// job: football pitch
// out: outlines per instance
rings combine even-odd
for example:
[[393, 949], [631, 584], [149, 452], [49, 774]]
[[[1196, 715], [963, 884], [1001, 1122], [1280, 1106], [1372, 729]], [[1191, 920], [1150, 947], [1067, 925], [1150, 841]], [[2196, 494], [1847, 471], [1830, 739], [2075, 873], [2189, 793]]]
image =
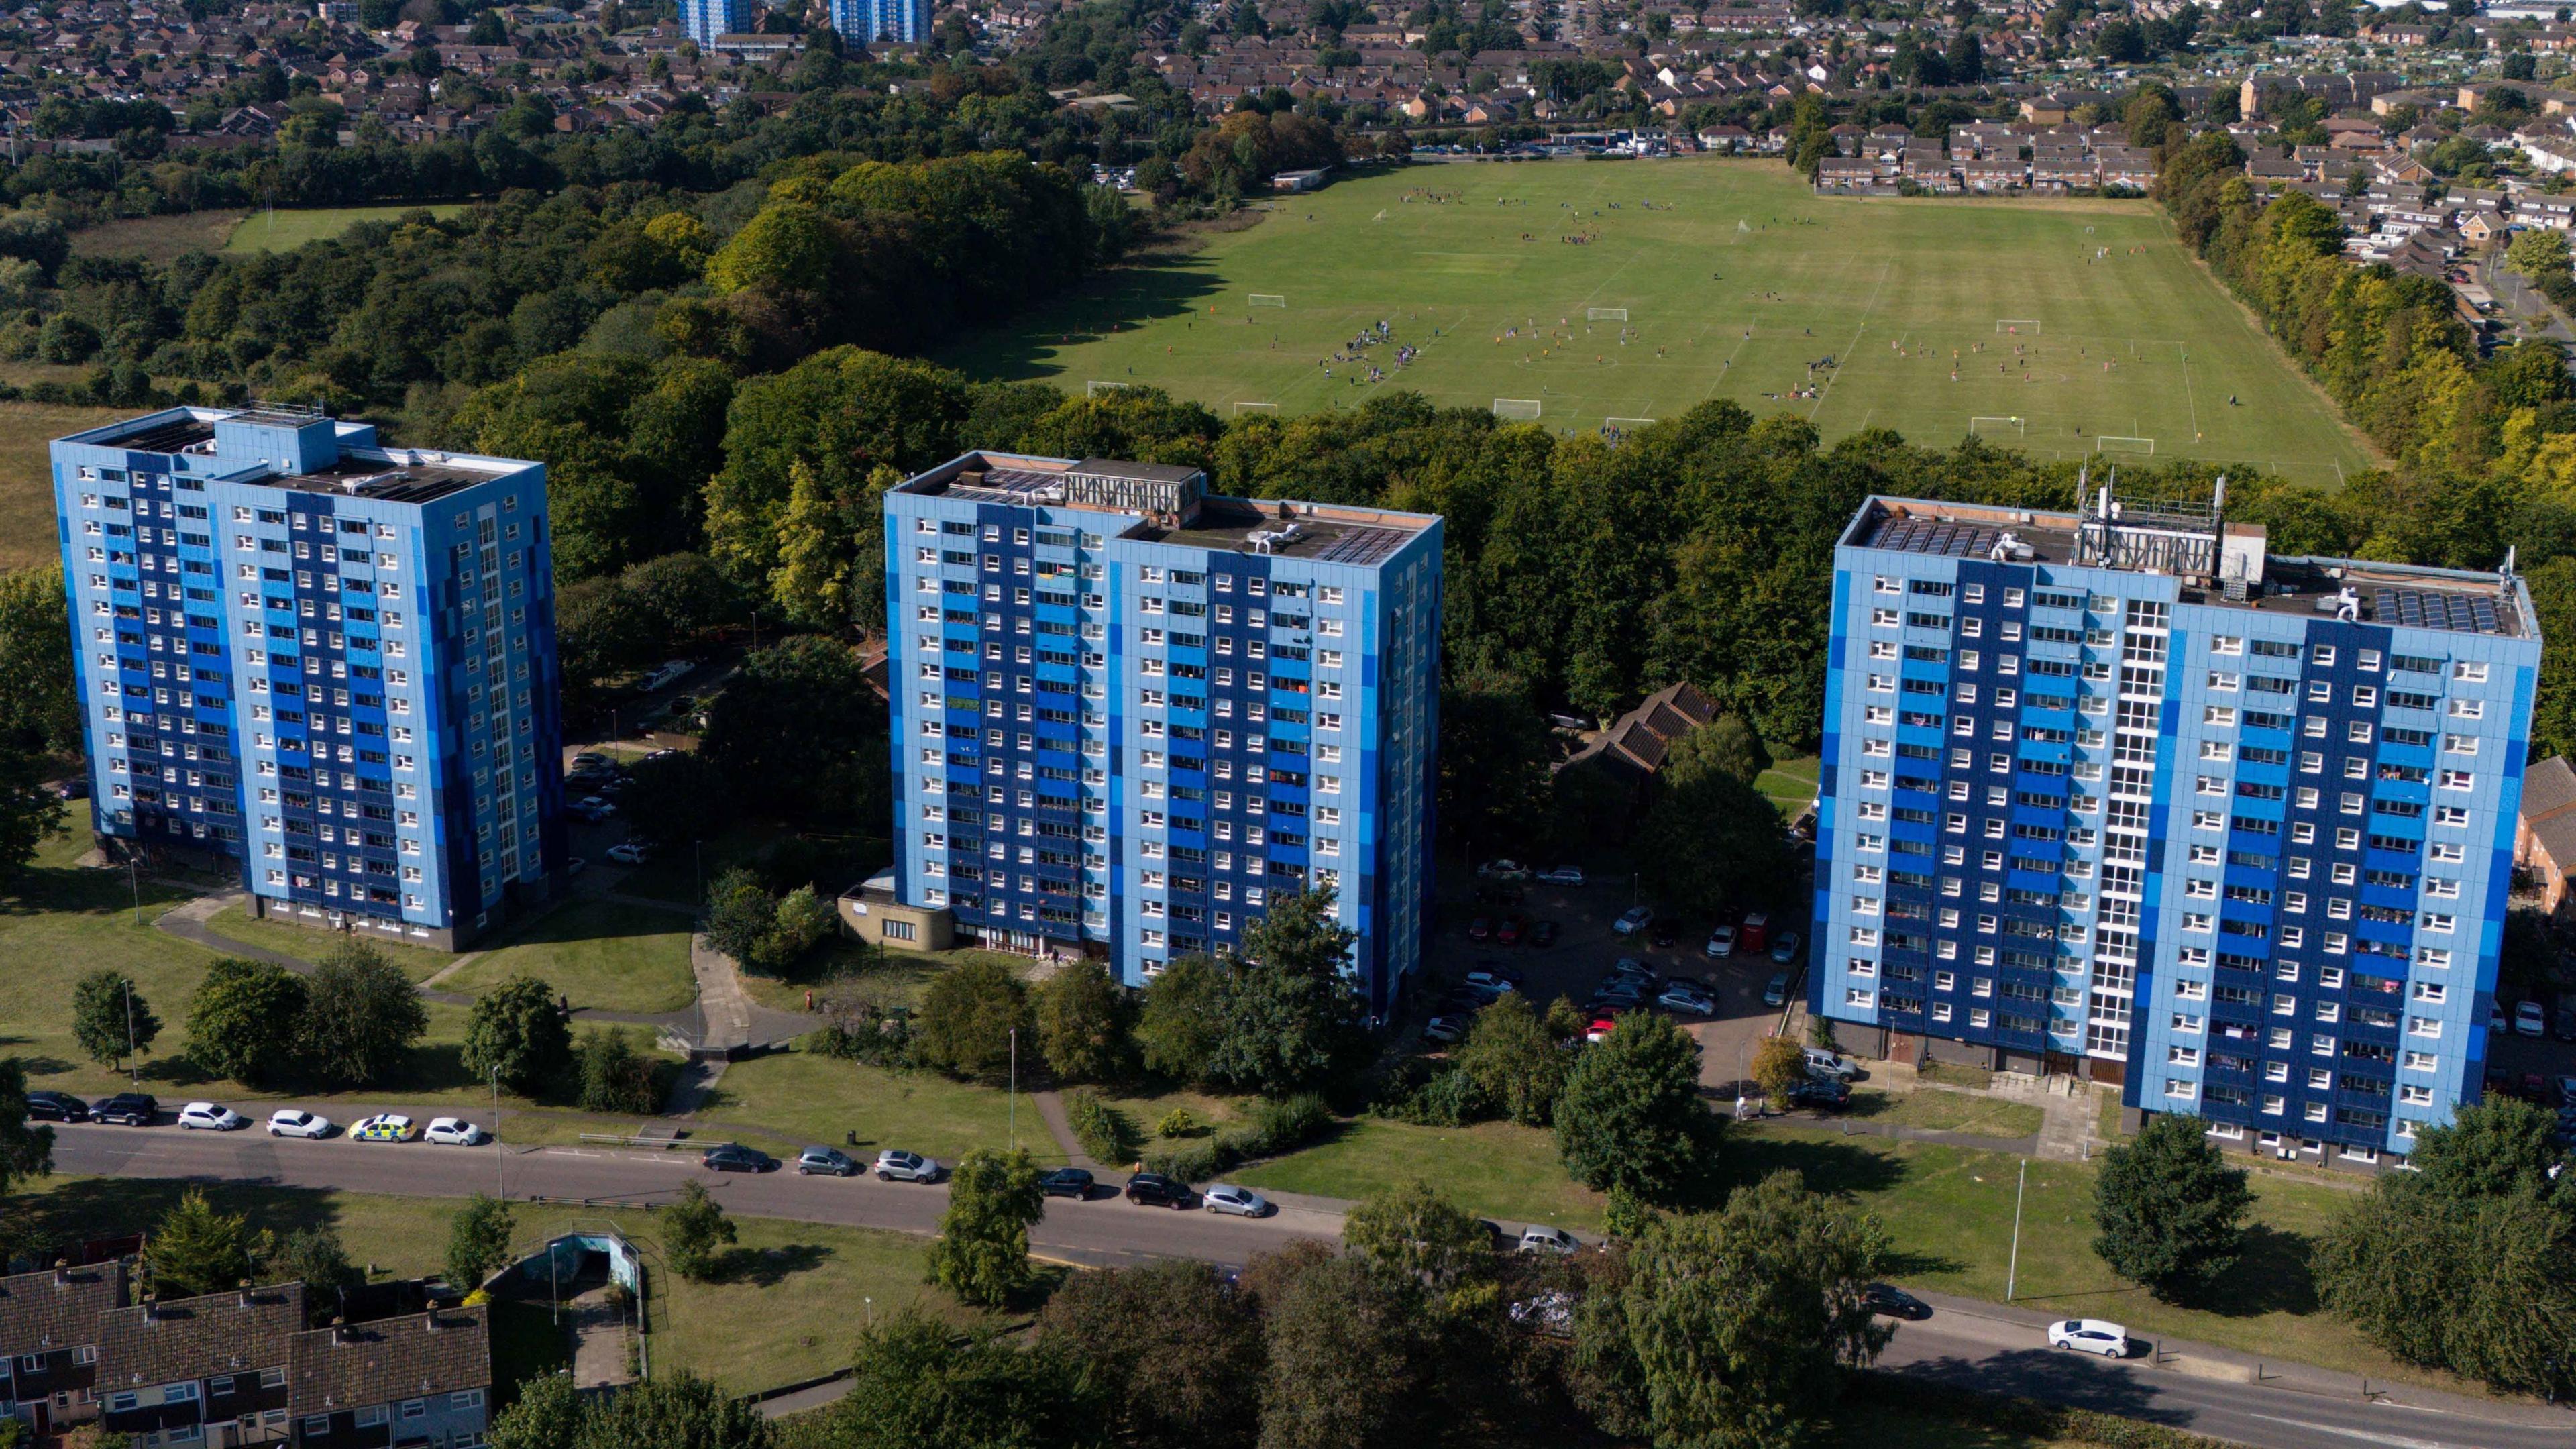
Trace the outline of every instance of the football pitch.
[[1572, 431], [1653, 421], [1713, 398], [1808, 417], [1828, 440], [1876, 426], [1940, 447], [1971, 433], [2045, 457], [2195, 458], [2250, 462], [2292, 479], [2329, 483], [2373, 462], [2364, 442], [2173, 239], [2151, 202], [1818, 197], [1777, 161], [1711, 160], [1425, 165], [1343, 181], [1316, 195], [1275, 198], [1260, 225], [1211, 237], [1197, 251], [1114, 269], [1013, 327], [965, 337], [941, 359], [983, 377], [1048, 380], [1071, 391], [1148, 384], [1228, 413], [1354, 407], [1395, 388]]

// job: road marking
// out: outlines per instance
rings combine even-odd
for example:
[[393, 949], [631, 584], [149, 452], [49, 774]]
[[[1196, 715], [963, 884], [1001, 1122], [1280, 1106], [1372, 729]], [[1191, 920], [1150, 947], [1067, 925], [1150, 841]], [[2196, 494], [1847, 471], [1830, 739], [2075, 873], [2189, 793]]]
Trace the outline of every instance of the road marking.
[[2441, 1441], [2379, 1433], [2250, 1412], [2249, 1418], [2390, 1446], [2394, 1449], [2460, 1449]]

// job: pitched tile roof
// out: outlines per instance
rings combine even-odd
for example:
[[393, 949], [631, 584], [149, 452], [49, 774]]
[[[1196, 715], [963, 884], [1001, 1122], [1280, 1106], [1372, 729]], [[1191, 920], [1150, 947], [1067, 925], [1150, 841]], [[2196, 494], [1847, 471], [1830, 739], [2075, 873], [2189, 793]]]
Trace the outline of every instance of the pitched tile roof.
[[479, 1304], [294, 1334], [289, 1361], [289, 1410], [298, 1416], [387, 1403], [434, 1394], [489, 1386], [492, 1380], [487, 1307]]
[[117, 1262], [0, 1277], [0, 1354], [33, 1354], [98, 1342], [99, 1314], [125, 1306], [128, 1281], [125, 1263]]
[[100, 1390], [169, 1383], [210, 1375], [286, 1365], [289, 1337], [305, 1328], [305, 1289], [300, 1282], [110, 1311], [100, 1316], [97, 1383]]

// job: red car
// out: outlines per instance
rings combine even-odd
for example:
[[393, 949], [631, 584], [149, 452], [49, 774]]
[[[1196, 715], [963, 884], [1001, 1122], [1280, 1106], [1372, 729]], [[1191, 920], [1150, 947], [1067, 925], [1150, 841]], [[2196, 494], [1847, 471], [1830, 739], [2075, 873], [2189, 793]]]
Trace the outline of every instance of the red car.
[[1585, 1038], [1588, 1043], [1596, 1043], [1602, 1040], [1616, 1028], [1615, 1013], [1606, 1013], [1595, 1018], [1588, 1026]]
[[1493, 929], [1490, 919], [1480, 916], [1473, 919], [1468, 928], [1468, 934], [1471, 940], [1482, 941], [1489, 939]]
[[1501, 945], [1516, 945], [1522, 937], [1525, 927], [1524, 919], [1517, 915], [1507, 917], [1501, 922], [1496, 938]]

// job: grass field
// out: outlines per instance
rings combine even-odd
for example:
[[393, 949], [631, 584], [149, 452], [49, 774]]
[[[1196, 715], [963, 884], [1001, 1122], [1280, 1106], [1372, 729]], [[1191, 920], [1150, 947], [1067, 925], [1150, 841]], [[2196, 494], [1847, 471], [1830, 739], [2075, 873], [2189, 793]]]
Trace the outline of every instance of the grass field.
[[190, 251], [220, 252], [247, 212], [233, 209], [112, 220], [84, 228], [71, 236], [74, 254], [95, 257], [138, 256], [150, 262], [165, 264]]
[[454, 216], [468, 209], [463, 203], [431, 205], [404, 205], [249, 212], [231, 231], [221, 250], [233, 253], [243, 253], [290, 250], [310, 242], [335, 238], [360, 221], [391, 221], [413, 211], [426, 210], [440, 217]]
[[481, 993], [516, 974], [535, 975], [569, 998], [575, 1007], [637, 1012], [666, 1012], [686, 1007], [695, 997], [695, 979], [690, 966], [690, 918], [681, 911], [662, 911], [618, 902], [580, 901], [547, 913], [495, 949], [476, 957], [440, 985], [464, 993]]
[[51, 489], [49, 442], [53, 438], [101, 424], [131, 411], [17, 402], [0, 402], [0, 572], [58, 561], [60, 554]]
[[[1531, 401], [1552, 429], [1667, 417], [1711, 397], [1809, 417], [1829, 440], [1875, 425], [1944, 447], [1972, 430], [2043, 456], [2091, 455], [2099, 446], [2172, 456], [2255, 461], [2293, 478], [2331, 483], [2370, 457], [2331, 406], [2191, 260], [2147, 201], [1820, 198], [1779, 164], [1714, 159], [1622, 164], [1577, 161], [1413, 168], [1343, 182], [1313, 196], [1277, 199], [1261, 226], [1208, 238], [1202, 250], [1121, 267], [1020, 325], [963, 339], [944, 359], [981, 376], [1159, 386], [1230, 413], [1250, 403], [1294, 414], [1411, 388], [1446, 406]], [[1357, 366], [1330, 358], [1381, 319], [1392, 333]], [[1394, 365], [1399, 344], [1423, 349], [1409, 366]], [[1589, 309], [1626, 309], [1625, 321], [1588, 315]], [[1251, 306], [1254, 294], [1284, 298], [1285, 306]], [[1385, 381], [1354, 381], [1374, 365]]]

